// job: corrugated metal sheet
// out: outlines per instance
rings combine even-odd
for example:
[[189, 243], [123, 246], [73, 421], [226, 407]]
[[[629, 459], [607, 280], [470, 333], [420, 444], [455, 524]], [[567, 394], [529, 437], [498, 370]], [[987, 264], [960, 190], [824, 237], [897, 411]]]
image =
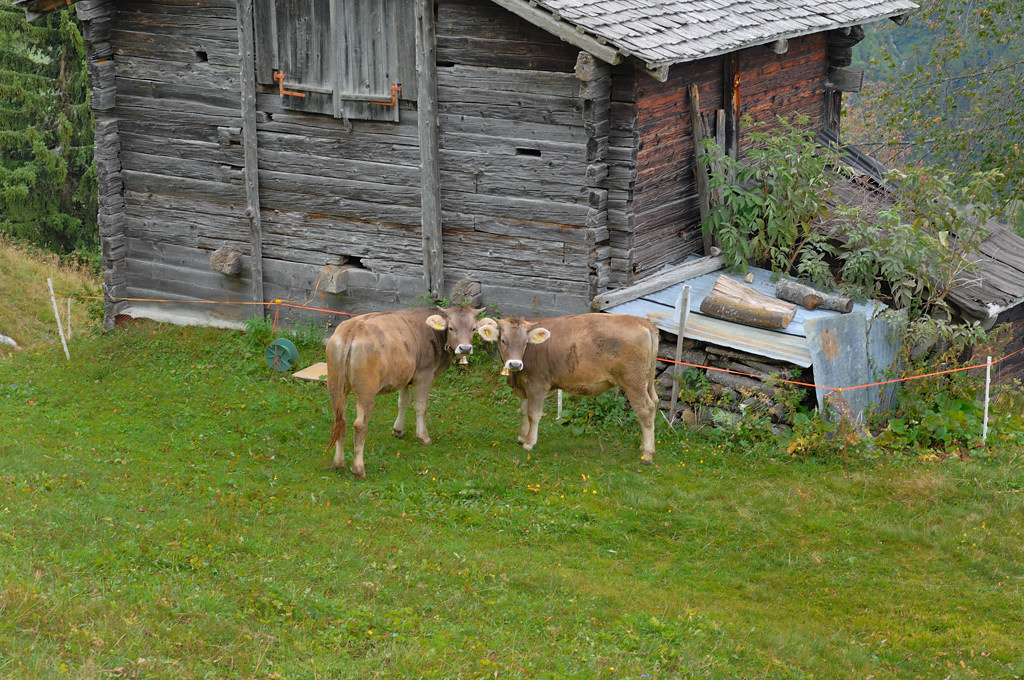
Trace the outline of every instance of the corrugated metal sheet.
[[[625, 313], [648, 318], [665, 331], [678, 335], [678, 312], [675, 306], [684, 285], [690, 285], [689, 312], [684, 337], [783, 361], [806, 368], [812, 366], [812, 356], [804, 326], [807, 320], [836, 316], [838, 312], [819, 310], [808, 310], [799, 306], [793, 320], [786, 329], [777, 331], [748, 326], [704, 315], [699, 310], [701, 301], [712, 289], [722, 270], [691, 279], [605, 310], [610, 313]], [[774, 297], [775, 289], [771, 272], [763, 269], [750, 268], [755, 280], [749, 285], [759, 292]], [[869, 305], [855, 304], [851, 314], [858, 314], [869, 320], [875, 317], [883, 306], [873, 303]], [[743, 281], [741, 276], [728, 275], [738, 281]]]
[[535, 0], [527, 2], [549, 12], [555, 17], [598, 39], [609, 43], [625, 54], [634, 56], [655, 67], [704, 58], [774, 41], [870, 22], [913, 11], [918, 6], [909, 0], [845, 0], [841, 2], [818, 2], [814, 0], [778, 0], [769, 3], [758, 0]]

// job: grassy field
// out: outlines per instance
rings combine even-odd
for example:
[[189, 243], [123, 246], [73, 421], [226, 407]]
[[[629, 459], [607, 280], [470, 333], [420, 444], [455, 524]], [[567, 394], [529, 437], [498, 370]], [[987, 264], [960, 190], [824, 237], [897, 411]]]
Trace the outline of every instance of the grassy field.
[[[551, 406], [531, 455], [515, 444], [519, 404], [496, 375], [496, 361], [479, 351], [468, 370], [452, 370], [437, 382], [428, 417], [433, 446], [389, 435], [397, 404], [394, 395], [379, 397], [368, 442], [366, 482], [330, 468], [328, 399], [325, 386], [270, 373], [258, 334], [135, 323], [107, 333], [78, 333], [66, 362], [59, 344], [42, 343], [0, 359], [0, 678], [1012, 678], [1024, 675], [1024, 540], [1024, 458], [1018, 450], [994, 450], [973, 459], [873, 457], [792, 459], [782, 443], [756, 446], [703, 432], [673, 431], [659, 421], [656, 466], [640, 466], [635, 418], [594, 424], [582, 432], [555, 422]], [[300, 366], [321, 360], [322, 348], [307, 337], [300, 344]]]

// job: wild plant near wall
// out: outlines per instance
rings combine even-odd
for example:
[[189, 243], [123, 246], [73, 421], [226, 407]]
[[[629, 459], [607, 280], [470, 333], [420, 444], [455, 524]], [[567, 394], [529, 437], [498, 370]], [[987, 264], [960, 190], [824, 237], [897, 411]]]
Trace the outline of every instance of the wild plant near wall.
[[833, 246], [826, 235], [814, 227], [827, 214], [830, 191], [830, 172], [845, 172], [832, 153], [816, 143], [804, 117], [797, 116], [792, 123], [780, 117], [777, 126], [771, 127], [745, 119], [753, 145], [739, 161], [719, 152], [713, 140], [706, 140], [702, 162], [715, 164], [710, 176], [710, 189], [722, 198], [720, 204], [712, 208], [702, 228], [720, 239], [726, 266], [744, 272], [750, 264], [806, 279], [819, 286], [832, 286], [827, 257], [833, 255]]
[[[952, 290], [978, 272], [974, 260], [987, 234], [985, 224], [996, 212], [996, 194], [1003, 174], [998, 171], [977, 172], [955, 182], [950, 171], [924, 167], [894, 170], [886, 178], [890, 201], [884, 209], [831, 205], [833, 183], [848, 174], [834, 154], [816, 145], [803, 120], [783, 121], [770, 130], [750, 123], [753, 146], [740, 161], [729, 159], [709, 141], [701, 160], [711, 165], [710, 186], [724, 200], [710, 211], [703, 228], [719, 238], [727, 267], [743, 271], [751, 264], [805, 280], [812, 285], [860, 299], [880, 299], [889, 306], [900, 335], [904, 376], [964, 365], [970, 350], [986, 340], [986, 332], [976, 323], [959, 322], [945, 300]], [[977, 381], [958, 377], [916, 382], [902, 386], [896, 409], [886, 416], [891, 419], [880, 442], [893, 450], [917, 451], [930, 447], [961, 450], [972, 446], [982, 430], [973, 388]], [[798, 434], [794, 451], [809, 452]]]

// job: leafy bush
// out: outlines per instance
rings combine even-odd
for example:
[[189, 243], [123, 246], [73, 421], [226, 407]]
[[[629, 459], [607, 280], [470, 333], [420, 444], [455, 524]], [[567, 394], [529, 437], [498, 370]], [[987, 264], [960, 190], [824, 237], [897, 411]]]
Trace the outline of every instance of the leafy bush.
[[612, 389], [594, 398], [566, 394], [563, 401], [562, 423], [570, 428], [578, 436], [590, 430], [612, 430], [628, 426], [628, 421], [632, 416], [628, 401], [620, 389]]
[[846, 172], [834, 158], [834, 154], [816, 143], [804, 117], [798, 115], [792, 122], [779, 118], [777, 127], [769, 128], [763, 123], [745, 119], [753, 145], [742, 160], [733, 159], [722, 153], [712, 138], [706, 141], [702, 161], [717, 166], [710, 176], [710, 189], [722, 199], [710, 211], [702, 228], [720, 240], [726, 264], [730, 268], [745, 271], [750, 264], [805, 278], [820, 286], [829, 286], [832, 279], [826, 259], [833, 254], [833, 247], [826, 235], [814, 227], [828, 213], [829, 183], [827, 170], [831, 167], [836, 172]]

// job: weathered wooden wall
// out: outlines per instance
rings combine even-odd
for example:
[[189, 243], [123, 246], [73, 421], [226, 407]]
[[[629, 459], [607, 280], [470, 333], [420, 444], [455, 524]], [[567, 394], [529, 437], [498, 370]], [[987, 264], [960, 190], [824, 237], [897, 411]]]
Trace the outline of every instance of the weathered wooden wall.
[[[586, 312], [595, 294], [628, 283], [700, 249], [686, 86], [698, 82], [705, 114], [721, 107], [721, 58], [672, 67], [668, 83], [659, 83], [628, 64], [609, 67], [491, 3], [474, 0], [441, 0], [437, 5], [437, 69], [442, 221], [446, 291], [463, 277], [482, 283], [485, 302], [511, 314]], [[243, 176], [237, 0], [82, 0], [77, 7], [87, 22], [101, 192], [101, 223], [107, 291], [116, 298], [180, 299], [175, 311], [186, 316], [190, 301], [251, 302], [250, 233]], [[401, 101], [400, 123], [342, 119], [285, 108], [277, 90], [261, 85], [256, 98], [261, 240], [265, 300], [284, 299], [354, 313], [412, 304], [423, 291], [419, 140], [414, 99]], [[799, 109], [820, 123], [825, 67], [823, 36], [792, 42], [789, 54], [778, 56], [763, 48], [745, 51], [740, 61], [742, 110], [760, 118]], [[225, 246], [243, 253], [243, 273], [234, 277], [210, 269], [209, 254]], [[348, 290], [324, 293], [320, 276], [325, 265], [348, 265]], [[224, 303], [195, 311], [226, 321], [239, 321], [260, 309]]]
[[492, 4], [475, 0], [448, 0], [438, 5], [437, 40], [440, 151], [446, 278], [452, 281], [465, 277], [482, 282], [485, 302], [497, 301], [504, 311], [555, 313], [584, 312], [601, 281], [608, 279], [607, 235], [601, 188], [589, 173], [588, 144], [592, 135], [584, 128], [583, 82], [573, 74], [580, 51]]
[[[815, 131], [822, 130], [825, 124], [825, 85], [827, 80], [828, 60], [826, 34], [821, 33], [790, 40], [788, 51], [780, 55], [764, 47], [749, 48], [740, 52], [740, 93], [741, 115], [770, 124], [775, 122], [778, 116], [789, 118], [798, 113], [809, 117], [808, 127]], [[749, 141], [741, 124], [740, 135], [740, 151], [749, 146]]]

